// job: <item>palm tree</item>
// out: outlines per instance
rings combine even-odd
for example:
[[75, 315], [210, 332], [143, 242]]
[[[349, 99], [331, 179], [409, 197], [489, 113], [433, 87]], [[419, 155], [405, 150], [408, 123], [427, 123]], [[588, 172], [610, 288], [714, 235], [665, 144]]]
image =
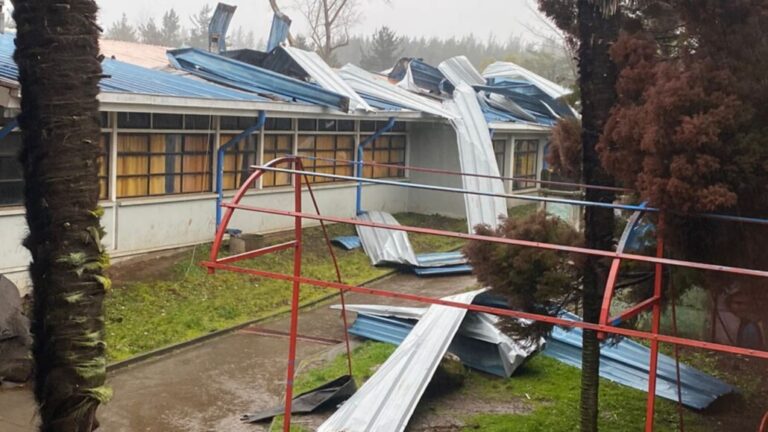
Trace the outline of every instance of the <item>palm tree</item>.
[[97, 6], [93, 0], [14, 0], [14, 19], [17, 25], [15, 61], [18, 65], [22, 96], [20, 123], [24, 144], [20, 158], [24, 169], [26, 213], [29, 231], [25, 244], [32, 256], [30, 272], [34, 287], [33, 321], [35, 373], [35, 396], [39, 406], [42, 431], [90, 432], [97, 427], [96, 410], [109, 396], [109, 390], [104, 386], [106, 371], [104, 335], [103, 300], [110, 281], [102, 276], [108, 260], [101, 246], [102, 231], [98, 206], [99, 106], [97, 101], [98, 85], [102, 73], [98, 45], [99, 29], [96, 23]]
[[[582, 158], [583, 180], [587, 184], [612, 185], [613, 181], [601, 165], [596, 149], [597, 142], [616, 99], [617, 70], [609, 55], [610, 46], [618, 37], [620, 25], [619, 0], [578, 0], [579, 82], [582, 101], [582, 139], [583, 145]], [[581, 398], [580, 412], [582, 432], [596, 432], [598, 428], [598, 401], [600, 345], [596, 332], [584, 330], [583, 339]], [[604, 261], [591, 256], [585, 265], [583, 277], [583, 312], [585, 321], [595, 323], [599, 321], [600, 311], [607, 274], [607, 267]], [[609, 250], [613, 247], [614, 210], [589, 207], [585, 210], [585, 243], [587, 248]], [[611, 192], [589, 189], [586, 193], [586, 201], [613, 203], [615, 196]]]

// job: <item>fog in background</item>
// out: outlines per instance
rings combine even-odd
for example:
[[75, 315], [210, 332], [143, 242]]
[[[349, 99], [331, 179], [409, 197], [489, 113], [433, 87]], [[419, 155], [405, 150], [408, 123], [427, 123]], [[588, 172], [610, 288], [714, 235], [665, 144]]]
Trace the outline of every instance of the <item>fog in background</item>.
[[[536, 33], [551, 34], [527, 5], [527, 0], [392, 0], [388, 3], [380, 0], [359, 0], [363, 14], [361, 21], [352, 31], [356, 34], [369, 34], [384, 24], [400, 34], [415, 37], [432, 37], [447, 38], [472, 34], [480, 39], [486, 39], [492, 36], [504, 40], [512, 36], [521, 36], [534, 42], [538, 38], [528, 29], [533, 29]], [[100, 23], [106, 28], [125, 12], [131, 22], [144, 22], [150, 17], [159, 18], [167, 9], [174, 8], [180, 15], [184, 26], [191, 25], [190, 16], [195, 14], [206, 2], [215, 8], [217, 1], [195, 0], [102, 0], [97, 2], [101, 8]], [[267, 39], [272, 15], [268, 0], [230, 0], [224, 2], [238, 7], [231, 29], [241, 25], [245, 31], [253, 31], [257, 39]], [[299, 33], [306, 33], [307, 28], [299, 12], [291, 7], [293, 0], [278, 0], [278, 4], [294, 20], [293, 31]]]

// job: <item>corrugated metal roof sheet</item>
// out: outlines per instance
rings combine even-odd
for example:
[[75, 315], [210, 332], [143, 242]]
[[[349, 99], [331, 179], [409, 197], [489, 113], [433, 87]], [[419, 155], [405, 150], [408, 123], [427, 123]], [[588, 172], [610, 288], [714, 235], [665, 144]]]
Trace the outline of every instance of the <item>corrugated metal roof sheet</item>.
[[[467, 173], [480, 174], [496, 177], [500, 177], [499, 169], [496, 161], [487, 121], [481, 108], [474, 90], [466, 84], [462, 83], [456, 86], [453, 99], [444, 102], [445, 108], [453, 113], [452, 122], [457, 133], [461, 171]], [[467, 213], [468, 229], [471, 234], [475, 227], [482, 224], [497, 227], [499, 223], [499, 217], [508, 217], [507, 203], [505, 198], [464, 194]], [[465, 190], [480, 192], [490, 192], [501, 195], [505, 194], [503, 182], [497, 178], [486, 178], [463, 176], [463, 185]]]
[[208, 31], [209, 43], [209, 47], [215, 43], [219, 53], [226, 50], [226, 36], [231, 22], [238, 7], [222, 3], [218, 3], [213, 15], [209, 23]]
[[486, 82], [482, 75], [477, 71], [467, 57], [463, 56], [456, 56], [441, 63], [438, 68], [455, 86], [464, 83], [470, 86], [484, 85]]
[[[600, 377], [641, 391], [648, 392], [650, 350], [645, 346], [623, 337], [618, 343], [606, 342], [602, 344], [600, 363]], [[363, 318], [363, 325], [358, 326], [356, 320], [349, 332], [359, 336], [397, 345], [403, 338], [411, 324], [391, 318], [418, 319], [423, 310], [419, 308], [399, 308], [390, 306], [348, 305], [348, 310], [362, 314], [389, 317], [389, 321], [378, 320], [373, 324], [371, 319]], [[697, 409], [705, 409], [721, 396], [735, 392], [732, 386], [687, 365], [681, 364], [682, 400], [684, 405]], [[582, 330], [555, 327], [547, 342], [542, 354], [581, 369], [582, 345]], [[657, 396], [673, 401], [677, 401], [676, 367], [674, 359], [664, 355], [659, 355], [657, 387]], [[467, 320], [458, 333], [463, 335], [481, 339], [495, 334], [488, 328], [466, 327]], [[561, 313], [561, 317], [577, 321], [580, 317], [567, 313]], [[469, 313], [467, 318], [484, 314]], [[503, 305], [488, 304], [490, 306], [503, 307]]]
[[[466, 315], [467, 310], [441, 306], [432, 306], [398, 348], [365, 384], [325, 422], [318, 428], [319, 432], [335, 432], [342, 431], [351, 432], [378, 431], [399, 432], [405, 429], [422, 396]], [[450, 301], [470, 304], [480, 291], [451, 296]]]
[[[406, 232], [357, 226], [357, 231], [362, 243], [364, 251], [371, 261], [374, 266], [386, 264], [408, 265], [414, 267], [418, 266], [418, 261], [415, 253], [409, 240]], [[389, 225], [400, 225], [398, 222], [391, 214], [377, 211], [370, 211], [358, 215], [358, 219], [363, 221]]]
[[572, 90], [568, 89], [515, 64], [510, 62], [495, 62], [487, 67], [483, 73], [483, 78], [488, 79], [515, 81], [523, 81], [532, 84], [543, 91], [552, 98], [557, 99], [572, 94]]
[[301, 81], [258, 67], [219, 55], [192, 48], [170, 51], [168, 55], [175, 67], [216, 83], [245, 91], [274, 97], [289, 101], [300, 101], [322, 106], [337, 108], [345, 112], [349, 110], [350, 101], [348, 97], [326, 90], [318, 86]]
[[291, 23], [291, 19], [286, 15], [282, 13], [274, 13], [273, 19], [267, 45], [267, 52], [270, 52], [288, 39]]
[[[141, 67], [115, 60], [108, 59], [101, 62], [106, 77], [101, 80], [100, 85], [102, 91], [113, 93], [130, 93], [165, 96], [227, 100], [250, 101], [266, 101], [267, 99], [249, 93], [243, 92], [166, 72]], [[15, 47], [13, 34], [1, 34], [0, 39], [0, 77], [12, 81], [18, 81], [18, 69], [13, 59]]]
[[358, 93], [365, 98], [371, 98], [385, 102], [393, 105], [402, 107], [421, 112], [432, 114], [439, 117], [450, 118], [454, 115], [444, 109], [439, 102], [420, 96], [398, 87], [388, 82], [386, 78], [376, 76], [354, 65], [348, 64], [341, 69], [339, 73], [344, 80]]
[[325, 89], [345, 96], [350, 99], [350, 110], [358, 110], [373, 111], [372, 107], [359, 95], [316, 53], [289, 47], [278, 47], [277, 50], [283, 50], [318, 84]]
[[[600, 377], [639, 390], [648, 392], [650, 350], [645, 346], [623, 337], [617, 344], [606, 342], [602, 344], [600, 362]], [[735, 391], [733, 387], [715, 378], [681, 363], [682, 400], [684, 405], [697, 409], [704, 409], [720, 397]], [[544, 354], [575, 367], [581, 368], [582, 329], [565, 330], [555, 326]], [[674, 359], [664, 355], [659, 355], [658, 377], [656, 394], [660, 397], [677, 402], [676, 368]], [[572, 314], [563, 314], [560, 316], [579, 321], [579, 317]]]

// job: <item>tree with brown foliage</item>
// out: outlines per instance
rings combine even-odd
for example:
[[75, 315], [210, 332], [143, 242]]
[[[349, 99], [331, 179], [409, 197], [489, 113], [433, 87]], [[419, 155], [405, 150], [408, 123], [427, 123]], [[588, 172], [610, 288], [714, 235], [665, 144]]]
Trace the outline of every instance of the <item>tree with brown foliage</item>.
[[618, 85], [619, 103], [612, 113], [598, 148], [604, 166], [625, 185], [637, 189], [642, 198], [655, 206], [670, 211], [664, 231], [675, 254], [690, 259], [757, 268], [768, 268], [768, 254], [764, 250], [768, 235], [767, 227], [686, 217], [671, 212], [716, 212], [747, 216], [765, 217], [768, 212], [768, 104], [768, 83], [765, 79], [768, 61], [768, 9], [763, 0], [695, 1], [670, 1], [678, 21], [678, 33], [672, 45], [668, 39], [661, 39], [646, 25], [631, 33], [626, 31], [612, 50], [612, 57], [621, 69]]
[[33, 300], [33, 322], [35, 374], [34, 394], [39, 405], [40, 431], [90, 432], [97, 427], [96, 412], [98, 405], [109, 398], [110, 392], [105, 386], [106, 368], [103, 301], [109, 281], [102, 275], [108, 260], [101, 245], [102, 229], [100, 225], [98, 166], [100, 124], [97, 98], [102, 71], [99, 59], [99, 28], [96, 23], [97, 6], [93, 0], [65, 0], [54, 2], [39, 0], [14, 0], [14, 18], [17, 28], [15, 61], [18, 65], [22, 96], [19, 120], [23, 139], [22, 163], [24, 172], [26, 217], [30, 232], [24, 243], [32, 255], [30, 274], [34, 285]]
[[565, 118], [559, 120], [552, 130], [550, 152], [546, 155], [547, 162], [555, 173], [562, 177], [570, 179], [580, 179], [582, 174], [582, 127], [579, 118]]

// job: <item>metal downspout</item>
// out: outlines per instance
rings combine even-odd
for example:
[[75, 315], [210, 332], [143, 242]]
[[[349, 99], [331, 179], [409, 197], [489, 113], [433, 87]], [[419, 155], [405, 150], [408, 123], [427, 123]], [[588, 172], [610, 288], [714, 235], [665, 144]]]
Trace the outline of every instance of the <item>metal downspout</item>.
[[395, 118], [391, 117], [383, 128], [377, 131], [360, 143], [358, 147], [356, 169], [356, 176], [359, 180], [357, 185], [356, 196], [356, 215], [359, 215], [363, 212], [362, 207], [363, 165], [364, 150], [366, 146], [372, 143], [377, 139], [394, 128], [395, 124]]
[[216, 228], [217, 232], [222, 218], [222, 210], [221, 206], [223, 202], [223, 195], [224, 157], [227, 150], [254, 133], [261, 130], [265, 123], [266, 119], [266, 111], [259, 111], [258, 119], [256, 123], [233, 138], [219, 148], [217, 152], [217, 160], [216, 187], [217, 191], [216, 210]]
[[18, 121], [16, 118], [12, 118], [1, 130], [0, 128], [0, 140], [1, 140], [7, 137], [12, 131], [18, 127]]

